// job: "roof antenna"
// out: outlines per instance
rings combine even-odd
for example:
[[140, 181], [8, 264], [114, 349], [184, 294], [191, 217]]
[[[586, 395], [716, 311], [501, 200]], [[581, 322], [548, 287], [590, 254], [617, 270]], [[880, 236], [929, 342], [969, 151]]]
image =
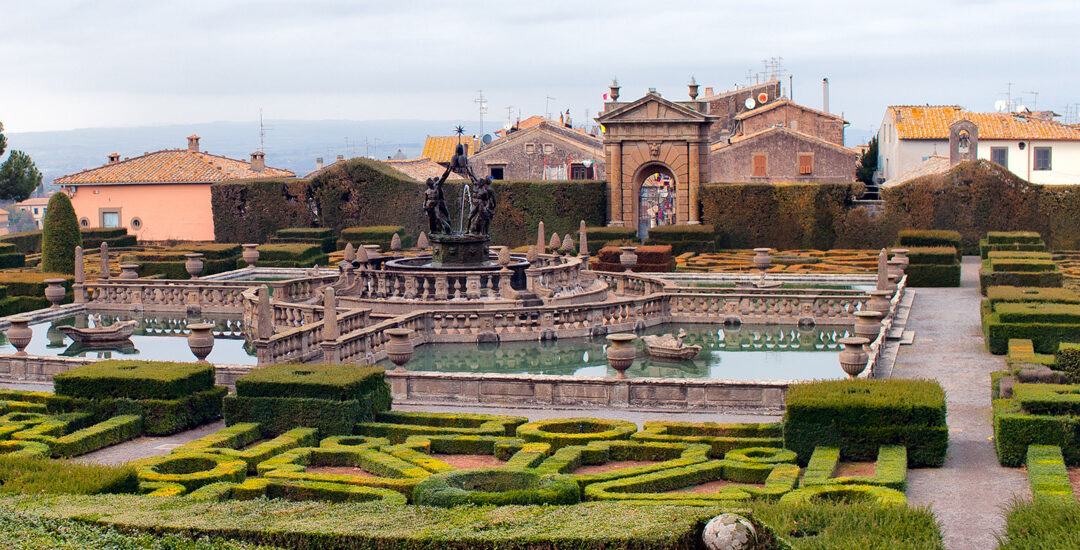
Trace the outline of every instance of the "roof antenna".
[[263, 109], [261, 108], [259, 110], [260, 124], [260, 128], [259, 137], [260, 141], [259, 152], [265, 152], [264, 140], [265, 136], [265, 128], [263, 120]]
[[551, 119], [550, 106], [550, 101], [554, 100], [557, 98], [549, 96], [546, 96], [545, 107], [545, 114], [546, 118]]

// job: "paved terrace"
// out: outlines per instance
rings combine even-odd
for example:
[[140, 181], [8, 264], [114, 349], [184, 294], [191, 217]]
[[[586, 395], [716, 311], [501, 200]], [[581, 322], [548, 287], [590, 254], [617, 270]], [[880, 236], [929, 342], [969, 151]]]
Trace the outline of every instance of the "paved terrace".
[[1026, 476], [1023, 470], [999, 467], [994, 449], [990, 389], [990, 372], [1005, 369], [1004, 357], [991, 355], [985, 350], [979, 315], [978, 257], [966, 257], [963, 262], [961, 288], [917, 289], [914, 304], [906, 328], [915, 331], [914, 344], [900, 349], [892, 377], [937, 379], [945, 390], [950, 441], [944, 468], [910, 470], [907, 494], [910, 505], [930, 505], [942, 525], [946, 547], [950, 549], [988, 549], [997, 547], [995, 535], [1004, 529], [1004, 508], [1015, 494], [1031, 497]]

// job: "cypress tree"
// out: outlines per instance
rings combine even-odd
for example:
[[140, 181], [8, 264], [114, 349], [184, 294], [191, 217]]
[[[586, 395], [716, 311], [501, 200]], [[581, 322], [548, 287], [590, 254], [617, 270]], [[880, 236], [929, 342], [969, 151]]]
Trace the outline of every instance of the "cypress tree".
[[57, 192], [52, 195], [47, 205], [43, 225], [41, 270], [47, 272], [54, 272], [70, 274], [74, 272], [74, 248], [83, 244], [75, 212], [68, 196], [62, 192]]

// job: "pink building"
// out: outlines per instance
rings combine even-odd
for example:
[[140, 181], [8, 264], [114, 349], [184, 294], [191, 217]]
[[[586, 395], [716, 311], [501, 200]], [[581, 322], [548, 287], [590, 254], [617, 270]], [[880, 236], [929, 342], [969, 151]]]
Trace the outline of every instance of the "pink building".
[[116, 153], [110, 154], [106, 165], [62, 177], [54, 180], [71, 198], [81, 229], [124, 227], [140, 241], [213, 241], [214, 233], [210, 186], [214, 183], [235, 179], [280, 178], [296, 177], [293, 172], [266, 166], [263, 152], [255, 152], [247, 162], [200, 151], [199, 136], [191, 135], [186, 149], [163, 150], [124, 160]]

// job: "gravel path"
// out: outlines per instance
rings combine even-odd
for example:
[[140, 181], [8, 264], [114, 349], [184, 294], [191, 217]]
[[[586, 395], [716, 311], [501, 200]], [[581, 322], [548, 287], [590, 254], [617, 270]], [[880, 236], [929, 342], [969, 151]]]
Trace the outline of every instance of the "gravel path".
[[1004, 357], [991, 355], [984, 348], [979, 316], [978, 257], [964, 257], [962, 271], [962, 288], [917, 289], [914, 305], [906, 328], [915, 331], [914, 344], [901, 349], [893, 373], [895, 378], [925, 378], [938, 380], [946, 391], [947, 417], [950, 433], [949, 447], [944, 468], [910, 470], [907, 496], [911, 505], [930, 505], [941, 523], [946, 547], [959, 550], [997, 548], [995, 535], [1004, 529], [1003, 508], [1015, 494], [1030, 496], [1026, 475], [1020, 470], [999, 467], [994, 448], [989, 373], [1005, 368]]

